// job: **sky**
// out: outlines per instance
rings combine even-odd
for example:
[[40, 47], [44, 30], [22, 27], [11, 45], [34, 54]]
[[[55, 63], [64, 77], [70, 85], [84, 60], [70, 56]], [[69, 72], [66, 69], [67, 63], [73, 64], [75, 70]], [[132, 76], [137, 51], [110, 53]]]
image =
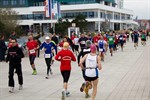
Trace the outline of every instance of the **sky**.
[[138, 19], [150, 19], [150, 0], [124, 0], [124, 8], [126, 9], [130, 9], [134, 11], [134, 17], [133, 17], [134, 19], [137, 15], [138, 17]]

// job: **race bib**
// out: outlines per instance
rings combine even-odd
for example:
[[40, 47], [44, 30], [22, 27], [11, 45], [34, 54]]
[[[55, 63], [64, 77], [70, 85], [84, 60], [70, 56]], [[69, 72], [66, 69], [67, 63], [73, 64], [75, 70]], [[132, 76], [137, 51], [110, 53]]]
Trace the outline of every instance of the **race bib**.
[[81, 41], [81, 44], [85, 44], [85, 41]]
[[35, 52], [35, 50], [33, 49], [28, 51], [31, 53], [29, 54], [34, 54]]
[[98, 48], [100, 49], [98, 50], [102, 52], [104, 50], [100, 48]]
[[122, 36], [121, 38], [120, 36], [120, 40], [123, 40]]
[[113, 41], [113, 38], [109, 38], [109, 41]]
[[50, 58], [52, 56], [49, 54], [45, 54], [45, 58]]

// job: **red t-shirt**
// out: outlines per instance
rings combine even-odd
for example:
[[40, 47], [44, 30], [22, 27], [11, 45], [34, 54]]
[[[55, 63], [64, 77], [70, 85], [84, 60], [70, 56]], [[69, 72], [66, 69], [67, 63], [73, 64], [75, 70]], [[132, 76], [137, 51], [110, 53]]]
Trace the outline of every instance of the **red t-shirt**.
[[73, 53], [71, 52], [73, 51], [67, 50], [63, 50], [65, 49], [62, 50], [59, 52], [58, 53], [55, 57], [56, 60], [61, 61], [60, 70], [62, 71], [71, 70], [71, 61], [76, 61], [76, 59]]
[[27, 45], [29, 53], [29, 55], [36, 55], [35, 47], [36, 49], [38, 45], [38, 43], [34, 40], [30, 41], [28, 41], [26, 45]]
[[94, 44], [95, 43], [98, 43], [98, 40], [101, 39], [97, 36], [96, 35], [93, 39]]
[[[62, 42], [58, 44], [60, 45], [58, 46], [63, 47], [64, 42], [62, 40]], [[69, 42], [68, 43], [70, 46]]]

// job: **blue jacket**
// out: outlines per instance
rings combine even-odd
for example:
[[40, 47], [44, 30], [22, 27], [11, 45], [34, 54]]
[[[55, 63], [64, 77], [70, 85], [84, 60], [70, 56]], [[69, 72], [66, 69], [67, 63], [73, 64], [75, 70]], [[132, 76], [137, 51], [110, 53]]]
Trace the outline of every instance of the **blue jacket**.
[[55, 49], [56, 55], [57, 53], [57, 46], [52, 42], [49, 43], [43, 42], [41, 46], [40, 47], [41, 51], [43, 47], [44, 48], [46, 49], [45, 54], [51, 54], [53, 49]]

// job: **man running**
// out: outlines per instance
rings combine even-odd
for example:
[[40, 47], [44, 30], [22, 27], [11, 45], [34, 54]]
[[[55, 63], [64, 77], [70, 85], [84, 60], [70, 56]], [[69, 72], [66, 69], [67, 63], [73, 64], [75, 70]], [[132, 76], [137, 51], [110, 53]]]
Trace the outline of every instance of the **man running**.
[[57, 55], [57, 48], [56, 50], [57, 46], [52, 42], [51, 43], [51, 39], [48, 35], [45, 39], [46, 41], [42, 43], [42, 46], [41, 44], [40, 49], [44, 48], [45, 54], [44, 53], [45, 60], [47, 67], [47, 76], [44, 78], [49, 79], [49, 71], [52, 76], [52, 74], [51, 63], [53, 55], [52, 50], [54, 48]]
[[37, 42], [34, 40], [33, 41], [33, 36], [34, 35], [30, 34], [28, 40], [29, 38], [29, 40], [26, 45], [27, 47], [27, 49], [29, 53], [29, 58], [30, 64], [33, 70], [33, 71], [32, 75], [36, 75], [37, 73], [36, 68], [34, 63], [36, 56], [36, 52], [39, 47]]
[[[88, 39], [89, 38], [86, 38], [84, 34], [81, 34], [81, 38], [80, 36], [78, 43], [79, 42], [81, 49], [82, 52], [84, 48], [86, 48], [86, 45], [85, 44]], [[82, 54], [82, 53], [81, 51], [78, 56], [78, 64], [80, 62], [80, 58]]]
[[104, 56], [105, 50], [107, 43], [103, 38], [103, 36], [100, 36], [100, 40], [98, 41], [99, 53], [100, 56], [102, 61], [104, 61]]
[[139, 35], [135, 30], [133, 36], [134, 46], [136, 50], [138, 46], [138, 41]]
[[121, 33], [119, 37], [118, 37], [121, 48], [121, 51], [123, 51], [124, 39], [123, 33]]
[[112, 57], [113, 55], [114, 41], [115, 43], [114, 37], [112, 32], [110, 32], [110, 35], [108, 37], [109, 48], [111, 55]]

